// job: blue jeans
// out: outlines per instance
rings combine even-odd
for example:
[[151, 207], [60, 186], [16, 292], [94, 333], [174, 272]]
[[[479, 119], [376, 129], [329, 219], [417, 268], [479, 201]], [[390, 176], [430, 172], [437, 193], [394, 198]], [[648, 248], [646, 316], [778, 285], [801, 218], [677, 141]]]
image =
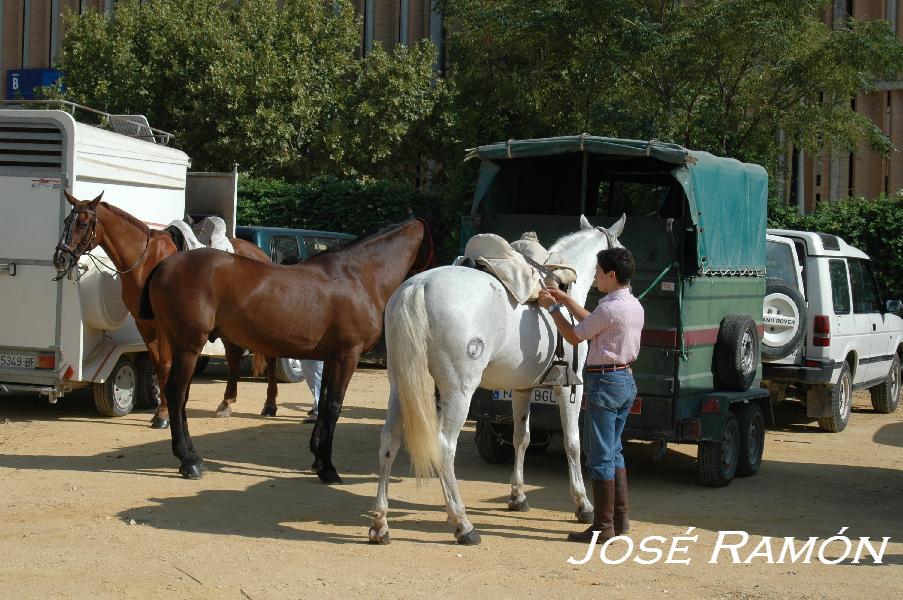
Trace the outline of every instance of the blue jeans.
[[636, 397], [636, 386], [631, 370], [623, 370], [604, 373], [587, 373], [587, 403], [584, 424], [584, 437], [588, 458], [588, 466], [592, 480], [614, 480], [616, 468], [625, 468], [625, 463], [623, 458], [621, 437], [626, 424], [627, 417]]
[[323, 370], [324, 365], [323, 361], [313, 360], [301, 360], [301, 367], [304, 378], [306, 380], [313, 398], [313, 406], [312, 410], [316, 411], [318, 408]]

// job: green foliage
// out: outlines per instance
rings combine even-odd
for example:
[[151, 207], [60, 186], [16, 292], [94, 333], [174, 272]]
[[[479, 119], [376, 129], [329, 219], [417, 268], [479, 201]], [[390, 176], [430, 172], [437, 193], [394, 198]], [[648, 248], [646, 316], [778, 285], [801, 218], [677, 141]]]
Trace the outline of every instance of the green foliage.
[[837, 235], [869, 255], [879, 284], [891, 298], [903, 299], [903, 192], [890, 197], [882, 196], [877, 199], [851, 198], [837, 201], [820, 203], [813, 213], [802, 216], [783, 206], [769, 212], [769, 227], [815, 231]]
[[194, 168], [228, 170], [237, 162], [244, 171], [299, 179], [325, 174], [381, 174], [392, 170], [391, 154], [406, 142], [413, 129], [430, 115], [443, 86], [433, 81], [434, 48], [427, 42], [389, 54], [377, 47], [364, 60], [357, 57], [361, 25], [351, 2], [244, 0], [238, 3], [215, 0], [156, 0], [143, 4], [130, 0], [118, 2], [111, 19], [92, 11], [80, 16], [68, 12], [59, 66], [64, 71], [65, 98], [110, 112], [146, 114], [153, 125], [176, 134], [176, 144], [192, 157]]
[[[508, 139], [589, 133], [608, 136], [669, 141], [766, 166], [774, 181], [782, 178], [783, 143], [792, 142], [812, 152], [827, 145], [848, 153], [865, 141], [878, 151], [888, 152], [892, 144], [872, 122], [850, 109], [850, 99], [903, 69], [903, 46], [885, 21], [845, 23], [849, 26], [830, 28], [818, 19], [819, 10], [828, 4], [823, 0], [701, 0], [689, 3], [658, 0], [533, 0], [444, 0], [443, 5], [449, 20], [450, 84], [458, 137], [463, 147]], [[778, 140], [779, 129], [785, 133], [785, 142]]]
[[427, 218], [431, 225], [440, 264], [447, 264], [456, 255], [461, 209], [448, 203], [444, 194], [419, 191], [404, 183], [390, 180], [317, 178], [301, 184], [290, 183], [283, 180], [242, 176], [239, 180], [239, 200], [237, 221], [243, 225], [261, 225], [346, 232], [359, 235], [384, 225], [402, 221], [413, 215]]

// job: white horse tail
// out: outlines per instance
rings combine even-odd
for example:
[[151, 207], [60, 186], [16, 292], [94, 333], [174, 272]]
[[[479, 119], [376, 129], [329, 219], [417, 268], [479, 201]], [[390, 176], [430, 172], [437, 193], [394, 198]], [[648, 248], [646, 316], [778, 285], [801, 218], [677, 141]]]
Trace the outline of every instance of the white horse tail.
[[403, 423], [405, 443], [412, 461], [415, 476], [419, 479], [432, 476], [438, 469], [440, 457], [438, 441], [438, 418], [434, 393], [435, 383], [428, 369], [427, 347], [429, 335], [429, 325], [426, 311], [423, 284], [413, 283], [401, 287], [391, 299], [386, 312], [387, 364], [395, 379]]

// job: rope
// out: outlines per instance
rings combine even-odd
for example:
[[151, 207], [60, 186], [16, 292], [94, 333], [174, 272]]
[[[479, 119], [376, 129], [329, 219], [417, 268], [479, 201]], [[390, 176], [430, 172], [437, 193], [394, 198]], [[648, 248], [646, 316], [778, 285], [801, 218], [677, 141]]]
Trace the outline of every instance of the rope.
[[676, 266], [676, 263], [670, 263], [656, 278], [642, 293], [637, 296], [637, 299], [640, 300], [644, 298], [664, 277], [668, 272]]

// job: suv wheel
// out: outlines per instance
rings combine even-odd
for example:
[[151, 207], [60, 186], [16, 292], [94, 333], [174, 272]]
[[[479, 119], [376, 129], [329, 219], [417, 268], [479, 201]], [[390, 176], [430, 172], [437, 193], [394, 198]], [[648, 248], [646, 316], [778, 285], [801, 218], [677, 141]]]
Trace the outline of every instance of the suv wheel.
[[766, 358], [774, 360], [784, 358], [794, 353], [801, 345], [805, 336], [805, 328], [807, 320], [807, 312], [804, 299], [798, 291], [788, 285], [784, 280], [776, 278], [767, 278], [766, 293], [763, 304], [763, 321], [765, 328], [762, 343], [762, 355]]
[[828, 432], [840, 432], [844, 430], [848, 423], [851, 412], [852, 400], [852, 378], [849, 364], [845, 362], [841, 368], [840, 376], [837, 383], [833, 386], [831, 394], [831, 405], [832, 415], [828, 417], [818, 418], [818, 424], [821, 429]]
[[870, 389], [871, 399], [872, 406], [876, 412], [887, 414], [895, 412], [899, 406], [899, 399], [901, 387], [900, 357], [895, 355], [889, 372], [885, 381], [877, 386]]

